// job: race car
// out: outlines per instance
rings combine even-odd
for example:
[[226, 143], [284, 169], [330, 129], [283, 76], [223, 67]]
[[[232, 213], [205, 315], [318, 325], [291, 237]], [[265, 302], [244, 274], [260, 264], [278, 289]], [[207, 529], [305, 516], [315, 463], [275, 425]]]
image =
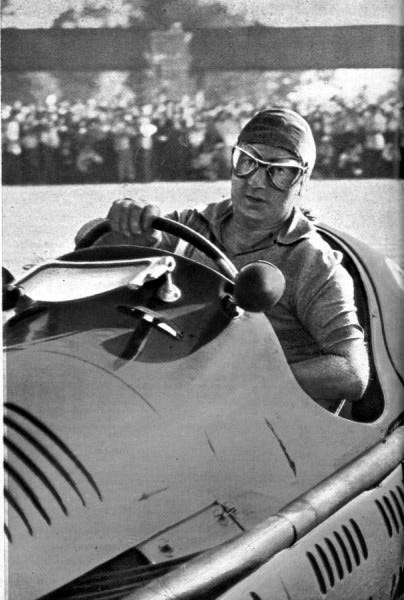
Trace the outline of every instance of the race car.
[[18, 280], [6, 279], [2, 305], [10, 311], [4, 326], [5, 362], [5, 487], [8, 587], [9, 600], [94, 598], [268, 600], [327, 598], [365, 600], [399, 597], [403, 589], [404, 476], [403, 399], [403, 276], [397, 265], [359, 241], [319, 223], [316, 228], [333, 247], [343, 252], [344, 264], [354, 279], [359, 318], [365, 331], [371, 366], [370, 383], [361, 401], [341, 403], [332, 413], [306, 395], [294, 378], [272, 326], [263, 313], [282, 296], [284, 281], [279, 269], [261, 260], [238, 271], [221, 251], [197, 233], [165, 218], [156, 217], [152, 225], [195, 245], [216, 263], [215, 269], [163, 250], [132, 246], [91, 246], [108, 225], [102, 222], [83, 239], [80, 248], [53, 261], [39, 265]]

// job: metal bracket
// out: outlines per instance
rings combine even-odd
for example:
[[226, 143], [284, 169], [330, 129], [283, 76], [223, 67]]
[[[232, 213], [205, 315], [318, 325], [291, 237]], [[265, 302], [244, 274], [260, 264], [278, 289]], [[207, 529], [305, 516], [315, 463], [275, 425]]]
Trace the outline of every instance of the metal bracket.
[[136, 290], [143, 286], [146, 282], [158, 279], [162, 275], [171, 273], [176, 268], [176, 263], [174, 258], [165, 256], [158, 259], [153, 260], [153, 262], [134, 277], [127, 285], [131, 289]]

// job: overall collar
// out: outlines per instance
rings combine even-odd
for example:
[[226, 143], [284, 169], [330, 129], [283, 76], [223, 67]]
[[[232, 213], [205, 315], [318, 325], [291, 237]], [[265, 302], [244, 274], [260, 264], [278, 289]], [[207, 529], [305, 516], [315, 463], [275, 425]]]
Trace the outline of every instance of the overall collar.
[[294, 208], [291, 215], [282, 227], [276, 239], [277, 243], [285, 245], [296, 243], [298, 241], [309, 238], [315, 231], [315, 227], [313, 223], [309, 221], [299, 208], [295, 207]]
[[[278, 233], [274, 236], [274, 240], [281, 245], [293, 244], [300, 240], [309, 238], [315, 231], [315, 226], [302, 212], [299, 208], [294, 207], [290, 216], [283, 225]], [[223, 222], [232, 216], [232, 205], [231, 198], [218, 203], [210, 205], [202, 212], [216, 240], [222, 245], [222, 239], [221, 230]]]

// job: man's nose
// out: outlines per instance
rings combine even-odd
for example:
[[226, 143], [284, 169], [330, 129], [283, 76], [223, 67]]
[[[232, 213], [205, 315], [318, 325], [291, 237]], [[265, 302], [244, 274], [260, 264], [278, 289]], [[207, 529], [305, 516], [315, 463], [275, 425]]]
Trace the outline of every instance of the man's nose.
[[258, 167], [256, 171], [249, 177], [249, 183], [251, 187], [258, 188], [266, 188], [268, 185], [268, 181], [267, 174], [265, 169], [261, 167]]

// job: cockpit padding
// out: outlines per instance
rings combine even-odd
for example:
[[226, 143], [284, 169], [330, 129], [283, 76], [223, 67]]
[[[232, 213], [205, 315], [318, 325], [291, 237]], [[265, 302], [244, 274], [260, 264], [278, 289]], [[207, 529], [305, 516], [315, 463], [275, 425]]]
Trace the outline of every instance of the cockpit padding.
[[350, 403], [350, 407], [349, 414], [343, 411], [341, 415], [356, 421], [365, 423], [372, 422], [378, 418], [382, 413], [384, 408], [384, 399], [382, 389], [378, 379], [374, 361], [372, 343], [370, 324], [370, 315], [366, 292], [359, 272], [352, 259], [336, 240], [326, 235], [323, 231], [318, 231], [333, 249], [337, 250], [343, 254], [342, 264], [346, 269], [353, 279], [354, 285], [355, 302], [357, 307], [359, 324], [364, 328], [365, 341], [368, 349], [370, 371], [369, 382], [366, 391], [360, 400]]

